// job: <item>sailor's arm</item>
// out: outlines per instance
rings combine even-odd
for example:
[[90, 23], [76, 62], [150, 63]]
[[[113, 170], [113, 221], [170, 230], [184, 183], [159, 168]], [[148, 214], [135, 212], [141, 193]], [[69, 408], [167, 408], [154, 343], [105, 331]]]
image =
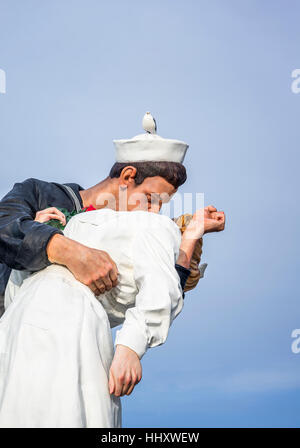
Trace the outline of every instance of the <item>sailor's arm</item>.
[[97, 295], [109, 290], [118, 284], [118, 271], [116, 265], [107, 252], [101, 250], [88, 247], [73, 239], [72, 235], [76, 235], [76, 226], [80, 224], [72, 218], [65, 229], [63, 235], [54, 235], [51, 239], [47, 247], [47, 254], [50, 262], [65, 265], [73, 274], [76, 279], [87, 286]]
[[41, 270], [52, 263], [58, 263], [67, 266], [78, 280], [90, 287], [97, 295], [111, 288], [117, 284], [117, 267], [106, 252], [89, 248], [79, 244], [70, 238], [66, 238], [61, 230], [45, 224], [45, 221], [35, 220], [39, 207], [39, 187], [37, 179], [29, 178], [23, 182], [15, 183], [13, 189], [4, 196], [0, 203], [0, 262], [13, 269], [33, 271]]
[[46, 248], [49, 241], [55, 234], [63, 234], [60, 230], [43, 224], [34, 220], [38, 204], [38, 198], [36, 180], [31, 178], [19, 183], [15, 183], [11, 191], [7, 193], [0, 202], [0, 261], [13, 269], [36, 271], [42, 269], [50, 264], [46, 252]]

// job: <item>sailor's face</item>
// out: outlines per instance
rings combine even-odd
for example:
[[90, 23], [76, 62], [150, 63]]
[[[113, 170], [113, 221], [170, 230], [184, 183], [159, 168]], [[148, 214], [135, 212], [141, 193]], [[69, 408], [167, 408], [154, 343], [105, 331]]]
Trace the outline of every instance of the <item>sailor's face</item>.
[[146, 178], [140, 185], [133, 185], [128, 187], [128, 194], [127, 209], [128, 211], [137, 210], [142, 210], [157, 213], [159, 212], [161, 208], [163, 203], [169, 202], [172, 197], [177, 190], [177, 189], [163, 178], [159, 176]]

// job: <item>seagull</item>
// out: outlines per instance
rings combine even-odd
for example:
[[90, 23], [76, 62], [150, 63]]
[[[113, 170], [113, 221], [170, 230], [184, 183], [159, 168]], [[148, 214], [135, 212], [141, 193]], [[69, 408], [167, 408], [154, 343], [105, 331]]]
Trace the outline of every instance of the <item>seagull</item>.
[[143, 118], [142, 124], [145, 131], [150, 134], [156, 134], [157, 128], [156, 122], [154, 118], [150, 113], [151, 112], [146, 112], [146, 113]]

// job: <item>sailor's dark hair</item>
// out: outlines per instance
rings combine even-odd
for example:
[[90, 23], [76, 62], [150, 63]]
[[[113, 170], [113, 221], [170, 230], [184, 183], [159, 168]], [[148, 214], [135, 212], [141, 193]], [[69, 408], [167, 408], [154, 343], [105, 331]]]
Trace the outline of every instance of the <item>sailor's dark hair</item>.
[[118, 162], [113, 165], [110, 171], [109, 176], [111, 178], [115, 178], [119, 177], [123, 169], [128, 166], [134, 166], [137, 170], [135, 181], [136, 185], [140, 185], [146, 178], [150, 177], [159, 176], [163, 178], [177, 189], [180, 186], [185, 182], [187, 178], [186, 169], [181, 163], [174, 162], [158, 161], [147, 161], [145, 162], [134, 162], [120, 163]]

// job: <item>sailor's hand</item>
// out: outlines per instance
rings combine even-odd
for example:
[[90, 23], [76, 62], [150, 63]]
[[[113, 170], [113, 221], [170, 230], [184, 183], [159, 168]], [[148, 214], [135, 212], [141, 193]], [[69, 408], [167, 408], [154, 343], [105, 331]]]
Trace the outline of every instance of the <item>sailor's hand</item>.
[[60, 234], [55, 234], [50, 240], [47, 246], [47, 255], [50, 262], [65, 265], [73, 274], [77, 280], [86, 285], [97, 295], [102, 294], [118, 284], [118, 270], [116, 265], [107, 252], [100, 250], [88, 247], [65, 236]]
[[116, 265], [107, 252], [101, 250], [85, 247], [87, 246], [82, 246], [77, 254], [71, 262], [71, 259], [67, 266], [72, 272], [77, 279], [89, 287], [93, 291], [95, 295], [103, 294], [105, 291], [109, 291], [113, 287], [117, 285], [118, 270]]
[[142, 375], [142, 368], [139, 357], [135, 351], [126, 346], [117, 343], [113, 360], [110, 368], [109, 375], [109, 393], [117, 396], [130, 395], [134, 388], [137, 383], [141, 381]]
[[35, 221], [42, 223], [44, 223], [50, 221], [51, 219], [55, 219], [60, 221], [63, 226], [67, 225], [66, 224], [66, 218], [64, 214], [59, 210], [55, 207], [50, 207], [43, 210], [37, 212], [35, 216]]

